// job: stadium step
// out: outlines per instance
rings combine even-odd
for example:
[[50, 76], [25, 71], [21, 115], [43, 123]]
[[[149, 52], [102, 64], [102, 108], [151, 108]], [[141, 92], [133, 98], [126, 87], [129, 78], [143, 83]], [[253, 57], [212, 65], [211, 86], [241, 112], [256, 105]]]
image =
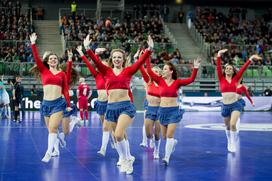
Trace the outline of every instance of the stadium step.
[[185, 60], [195, 59], [195, 58], [199, 57], [203, 57], [201, 50], [191, 37], [188, 31], [188, 29], [185, 23], [184, 24], [178, 23], [166, 23], [170, 31], [173, 35], [177, 42], [177, 46], [180, 50]]
[[59, 33], [59, 21], [57, 20], [37, 20], [33, 22], [36, 28], [36, 31], [38, 35], [38, 40], [37, 42], [39, 50], [40, 55], [41, 55], [46, 51], [52, 51], [57, 54], [57, 55], [62, 56], [64, 52], [63, 51], [62, 37], [61, 36]]

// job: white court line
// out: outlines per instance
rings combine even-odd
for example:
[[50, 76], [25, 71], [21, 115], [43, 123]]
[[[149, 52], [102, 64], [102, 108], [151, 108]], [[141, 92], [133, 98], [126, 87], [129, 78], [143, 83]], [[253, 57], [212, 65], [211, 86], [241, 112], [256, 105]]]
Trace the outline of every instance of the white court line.
[[[264, 132], [272, 131], [272, 124], [270, 123], [241, 123], [239, 129], [241, 131], [266, 131]], [[222, 123], [208, 123], [206, 124], [194, 124], [186, 125], [185, 128], [197, 129], [208, 130], [225, 130], [225, 125]]]

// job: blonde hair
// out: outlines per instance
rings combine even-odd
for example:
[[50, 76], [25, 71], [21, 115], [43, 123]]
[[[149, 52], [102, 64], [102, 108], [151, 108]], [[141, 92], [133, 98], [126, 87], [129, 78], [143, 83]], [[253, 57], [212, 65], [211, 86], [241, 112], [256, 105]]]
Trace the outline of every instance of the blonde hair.
[[113, 53], [118, 52], [122, 53], [123, 55], [123, 59], [124, 61], [122, 66], [123, 68], [126, 67], [126, 64], [128, 60], [126, 54], [124, 50], [120, 49], [113, 49], [110, 54], [110, 56], [108, 62], [108, 66], [112, 68], [113, 68], [112, 58], [113, 54]]

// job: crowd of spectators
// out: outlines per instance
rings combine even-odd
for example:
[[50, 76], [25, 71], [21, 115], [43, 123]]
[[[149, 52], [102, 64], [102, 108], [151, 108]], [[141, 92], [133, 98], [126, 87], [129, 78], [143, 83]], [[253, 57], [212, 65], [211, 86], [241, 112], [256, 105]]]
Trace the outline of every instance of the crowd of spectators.
[[22, 11], [20, 2], [18, 1], [15, 3], [11, 2], [13, 1], [3, 0], [0, 9], [0, 40], [26, 40], [28, 37], [30, 33], [34, 31], [34, 29], [31, 23], [30, 10], [28, 10]]
[[121, 23], [118, 19], [112, 20], [109, 17], [104, 20], [99, 20], [95, 21], [90, 18], [83, 15], [77, 15], [74, 22], [71, 16], [69, 17], [64, 16], [61, 18], [60, 33], [64, 34], [66, 41], [82, 41], [87, 34], [91, 34], [93, 40], [101, 42], [119, 42], [123, 43], [125, 42], [134, 43], [138, 43], [142, 42], [146, 38], [149, 33], [153, 34], [155, 42], [162, 43], [168, 43], [169, 39], [163, 34], [163, 28], [162, 23], [158, 17], [154, 16], [150, 18], [145, 17], [144, 19], [139, 19], [131, 21], [131, 20]]
[[34, 61], [32, 53], [31, 48], [28, 41], [24, 41], [26, 42], [0, 42], [1, 46], [0, 49], [0, 53], [1, 61], [10, 62], [20, 63], [25, 62], [32, 62]]
[[[15, 2], [8, 0], [4, 0], [1, 2], [0, 13], [0, 53], [1, 61], [14, 62], [33, 62], [33, 57], [31, 53], [31, 49], [26, 41], [29, 37], [30, 33], [34, 31], [34, 28], [31, 23], [30, 9], [22, 9], [22, 6], [19, 0]], [[15, 42], [12, 40], [18, 40]]]
[[[106, 59], [109, 57], [111, 49], [119, 47], [127, 52], [131, 52], [130, 56], [135, 53], [139, 45], [144, 46], [144, 42], [149, 34], [151, 34], [153, 39], [158, 45], [156, 50], [152, 57], [152, 62], [158, 64], [162, 64], [167, 61], [170, 61], [175, 64], [189, 63], [184, 61], [178, 49], [174, 50], [173, 46], [163, 32], [163, 25], [159, 16], [161, 15], [163, 19], [168, 19], [169, 9], [166, 5], [163, 5], [145, 4], [141, 6], [136, 4], [133, 8], [133, 11], [126, 11], [124, 15], [124, 20], [122, 23], [117, 19], [108, 18], [101, 20], [94, 20], [83, 15], [76, 15], [74, 19], [70, 16], [63, 16], [60, 20], [60, 34], [64, 34], [66, 42], [81, 41], [89, 34], [91, 35], [93, 43], [91, 49], [95, 49], [102, 46], [108, 50], [103, 54], [101, 58]], [[75, 61], [81, 62], [81, 59], [77, 56], [75, 56]], [[67, 60], [67, 55], [63, 54], [63, 60]], [[69, 47], [76, 47], [75, 46], [67, 46]]]
[[[167, 5], [163, 5], [159, 4], [154, 5], [153, 3], [149, 3], [151, 4], [146, 4], [140, 5], [138, 4], [133, 6], [133, 12], [132, 17], [133, 15], [135, 19], [143, 19], [145, 17], [150, 17], [157, 16], [157, 17], [161, 16], [165, 22], [168, 22], [169, 18], [170, 9], [169, 8]], [[125, 19], [127, 19], [126, 17], [125, 15]]]
[[234, 64], [243, 64], [248, 58], [248, 57], [254, 53], [258, 53], [263, 58], [262, 62], [257, 62], [254, 64], [265, 64], [272, 65], [271, 56], [268, 50], [272, 49], [272, 12], [270, 8], [263, 16], [254, 18], [253, 20], [250, 20], [247, 15], [247, 9], [237, 8], [230, 8], [227, 14], [217, 11], [217, 9], [207, 8], [196, 8], [195, 16], [194, 20], [194, 24], [199, 33], [201, 34], [207, 43], [211, 43], [212, 47], [211, 54], [212, 59], [212, 63], [214, 63], [214, 57], [219, 49], [223, 48], [228, 48], [229, 52], [225, 56], [225, 63], [232, 60]]

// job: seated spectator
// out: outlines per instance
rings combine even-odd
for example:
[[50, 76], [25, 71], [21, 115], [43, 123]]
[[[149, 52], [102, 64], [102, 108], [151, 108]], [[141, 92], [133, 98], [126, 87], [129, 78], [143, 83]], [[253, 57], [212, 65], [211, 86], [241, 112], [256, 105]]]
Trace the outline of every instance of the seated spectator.
[[[228, 59], [234, 59], [242, 61], [247, 61], [247, 55], [256, 52], [261, 56], [264, 56], [267, 50], [271, 49], [271, 33], [268, 32], [270, 28], [269, 22], [271, 21], [271, 12], [267, 11], [262, 17], [257, 17], [253, 20], [249, 20], [246, 18], [247, 14], [247, 10], [239, 8], [230, 8], [229, 13], [225, 15], [221, 12], [219, 12], [215, 9], [205, 7], [207, 8], [196, 8], [196, 16], [194, 20], [194, 25], [197, 30], [203, 37], [206, 42], [212, 44], [212, 53], [209, 55], [211, 56], [221, 48], [224, 47], [230, 50], [227, 55], [226, 55]], [[246, 46], [236, 46], [238, 45], [248, 45]], [[231, 62], [233, 63], [240, 64], [236, 62]]]

